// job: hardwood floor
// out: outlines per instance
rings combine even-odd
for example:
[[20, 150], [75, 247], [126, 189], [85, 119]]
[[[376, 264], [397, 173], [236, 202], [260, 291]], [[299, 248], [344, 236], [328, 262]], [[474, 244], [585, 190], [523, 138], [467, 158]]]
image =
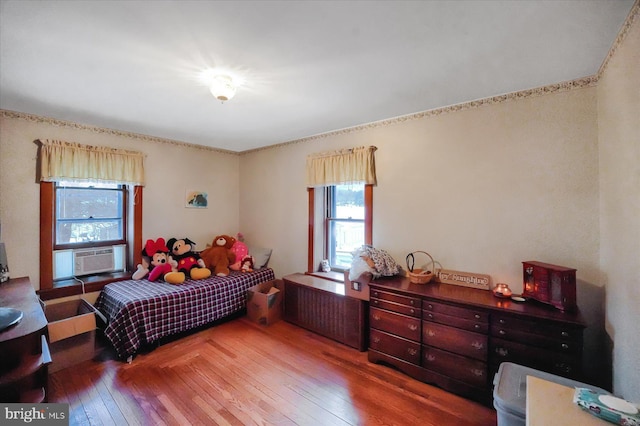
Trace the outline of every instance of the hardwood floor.
[[410, 378], [390, 368], [369, 363], [366, 352], [360, 352], [282, 321], [267, 327], [251, 323], [245, 316], [165, 344], [148, 353], [139, 355], [129, 364], [116, 360], [110, 350], [105, 350], [98, 358], [52, 374], [49, 381], [49, 401], [70, 403], [70, 425], [76, 425], [215, 425], [496, 425], [496, 414], [494, 410]]

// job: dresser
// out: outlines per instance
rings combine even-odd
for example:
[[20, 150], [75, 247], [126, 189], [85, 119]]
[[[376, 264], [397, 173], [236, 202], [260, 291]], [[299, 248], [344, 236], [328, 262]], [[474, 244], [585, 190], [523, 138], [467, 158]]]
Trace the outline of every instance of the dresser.
[[13, 402], [32, 403], [47, 402], [48, 365], [52, 362], [47, 342], [47, 321], [40, 303], [28, 278], [16, 278], [0, 284], [0, 306], [6, 308], [13, 308], [23, 312], [23, 317], [18, 323], [0, 332], [0, 402]]
[[581, 380], [582, 336], [585, 324], [579, 312], [563, 312], [533, 301], [521, 303], [497, 298], [489, 291], [440, 283], [414, 284], [404, 277], [380, 278], [370, 283], [369, 338], [368, 361], [390, 365], [421, 381], [434, 384], [456, 394], [488, 404], [491, 400], [491, 387], [493, 378], [501, 362], [509, 361], [577, 380]]

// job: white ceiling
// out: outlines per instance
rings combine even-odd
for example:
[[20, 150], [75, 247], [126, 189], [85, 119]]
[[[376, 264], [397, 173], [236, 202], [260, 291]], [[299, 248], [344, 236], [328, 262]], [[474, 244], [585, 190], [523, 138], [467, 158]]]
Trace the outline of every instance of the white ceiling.
[[[0, 1], [0, 108], [234, 151], [244, 151], [412, 113], [584, 77], [596, 74], [632, 7], [632, 0], [546, 1], [51, 1]], [[222, 105], [199, 80], [199, 71], [216, 67], [229, 68], [246, 80], [233, 99]]]

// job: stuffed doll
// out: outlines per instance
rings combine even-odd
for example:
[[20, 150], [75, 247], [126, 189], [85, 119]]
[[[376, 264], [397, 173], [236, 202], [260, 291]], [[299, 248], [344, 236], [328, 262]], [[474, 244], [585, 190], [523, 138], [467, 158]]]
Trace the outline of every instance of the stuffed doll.
[[167, 245], [172, 256], [177, 262], [177, 270], [184, 273], [192, 279], [196, 280], [206, 278], [211, 275], [211, 270], [207, 268], [205, 264], [198, 253], [193, 250], [194, 242], [187, 238], [180, 239], [170, 238]]
[[245, 255], [242, 259], [240, 263], [241, 264], [240, 269], [241, 272], [252, 272], [253, 270], [254, 261], [253, 257], [249, 255]]
[[211, 246], [202, 251], [200, 255], [206, 266], [214, 271], [213, 273], [218, 276], [227, 276], [230, 272], [229, 266], [235, 262], [235, 255], [231, 250], [231, 248], [235, 242], [234, 238], [227, 235], [220, 235], [215, 237]]
[[143, 279], [148, 273], [148, 280], [155, 281], [161, 277], [167, 282], [173, 284], [180, 284], [184, 282], [185, 278], [184, 273], [176, 271], [177, 263], [168, 254], [169, 251], [163, 238], [159, 238], [155, 241], [148, 239], [142, 251], [143, 263], [139, 265], [137, 270], [132, 277], [134, 279]]
[[234, 243], [230, 249], [233, 254], [234, 254], [235, 258], [229, 267], [230, 269], [238, 271], [242, 269], [242, 262], [244, 258], [248, 255], [248, 247], [244, 242], [234, 239]]

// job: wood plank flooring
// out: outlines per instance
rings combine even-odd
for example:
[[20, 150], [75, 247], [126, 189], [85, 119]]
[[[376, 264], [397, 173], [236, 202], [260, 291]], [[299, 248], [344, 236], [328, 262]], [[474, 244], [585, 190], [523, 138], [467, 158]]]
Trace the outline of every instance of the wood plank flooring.
[[266, 327], [255, 324], [242, 317], [165, 344], [148, 353], [139, 355], [129, 365], [116, 359], [108, 348], [97, 359], [51, 374], [49, 384], [49, 401], [70, 403], [70, 425], [394, 425], [496, 425], [496, 414], [494, 410], [410, 378], [388, 367], [367, 362], [367, 354], [329, 340], [283, 321]]

